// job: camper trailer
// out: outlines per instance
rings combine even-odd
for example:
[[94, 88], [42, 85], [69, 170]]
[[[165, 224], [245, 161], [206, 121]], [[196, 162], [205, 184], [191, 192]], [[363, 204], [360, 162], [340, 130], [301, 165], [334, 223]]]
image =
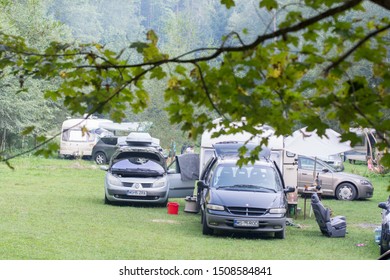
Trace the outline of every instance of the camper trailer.
[[[268, 126], [261, 127], [263, 134], [253, 137], [253, 135], [247, 132], [243, 132], [235, 134], [223, 135], [216, 137], [212, 137], [214, 133], [222, 129], [228, 129], [217, 125], [215, 129], [209, 131], [205, 131], [202, 135], [201, 140], [200, 159], [199, 174], [201, 174], [208, 160], [213, 156], [214, 152], [213, 144], [232, 141], [240, 142], [244, 142], [248, 141], [248, 143], [260, 145], [262, 138], [268, 137], [268, 147], [271, 151], [271, 160], [275, 161], [283, 176], [285, 185], [297, 187], [297, 155], [288, 152], [284, 150], [284, 137], [275, 135], [274, 129]], [[214, 122], [217, 124], [221, 121], [217, 118]]]
[[345, 159], [352, 163], [356, 161], [366, 162], [369, 156], [374, 160], [376, 159], [375, 146], [376, 142], [377, 142], [374, 129], [364, 128], [351, 128], [350, 131], [356, 134], [360, 139], [359, 143], [353, 147], [353, 150], [344, 153]]
[[94, 118], [88, 118], [86, 119], [78, 118], [76, 119], [68, 119], [63, 122], [61, 131], [60, 148], [59, 154], [63, 157], [75, 157], [79, 156], [81, 157], [85, 156], [87, 157], [92, 155], [92, 150], [98, 140], [98, 136], [102, 137], [103, 136], [112, 135], [112, 133], [101, 126], [104, 124], [114, 123], [111, 120]]

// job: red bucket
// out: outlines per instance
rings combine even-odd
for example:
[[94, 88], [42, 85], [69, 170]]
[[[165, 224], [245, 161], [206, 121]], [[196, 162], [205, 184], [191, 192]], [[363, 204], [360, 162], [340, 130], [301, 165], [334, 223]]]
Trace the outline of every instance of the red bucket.
[[176, 215], [178, 214], [179, 204], [175, 202], [170, 202], [167, 204], [167, 208], [168, 214]]

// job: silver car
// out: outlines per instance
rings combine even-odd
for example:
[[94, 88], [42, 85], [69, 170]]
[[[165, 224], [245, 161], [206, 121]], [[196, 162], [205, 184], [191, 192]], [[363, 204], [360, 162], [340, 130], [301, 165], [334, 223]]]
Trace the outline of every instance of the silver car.
[[[338, 171], [320, 159], [316, 159], [316, 165], [314, 158], [299, 156], [298, 159], [298, 192], [302, 193], [306, 186], [310, 186], [313, 182], [314, 175], [318, 174], [318, 178], [321, 183], [321, 189], [324, 196], [333, 196], [340, 200], [351, 200], [369, 198], [373, 196], [374, 189], [372, 183], [367, 178], [354, 174]], [[314, 173], [314, 166], [316, 170]]]
[[109, 166], [102, 166], [101, 169], [106, 171], [105, 184], [105, 204], [111, 204], [115, 202], [141, 203], [147, 203], [165, 206], [169, 198], [185, 197], [193, 193], [195, 180], [189, 176], [185, 177], [182, 170], [186, 168], [180, 169], [179, 162], [186, 166], [188, 161], [195, 160], [191, 155], [181, 155], [177, 165], [177, 169], [168, 171], [165, 158], [160, 149], [152, 146], [123, 146], [118, 148], [112, 157]]

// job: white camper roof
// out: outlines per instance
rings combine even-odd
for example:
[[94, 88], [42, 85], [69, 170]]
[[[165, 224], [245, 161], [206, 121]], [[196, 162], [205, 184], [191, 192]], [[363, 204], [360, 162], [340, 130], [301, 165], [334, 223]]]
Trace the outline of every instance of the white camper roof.
[[[222, 142], [234, 141], [241, 142], [245, 142], [251, 140], [247, 143], [259, 145], [263, 137], [268, 137], [268, 143], [267, 147], [271, 149], [283, 149], [283, 137], [281, 136], [277, 137], [274, 133], [275, 133], [274, 129], [268, 126], [263, 126], [258, 129], [263, 129], [263, 133], [254, 137], [251, 133], [245, 131], [240, 133], [233, 134], [223, 135], [213, 138], [212, 135], [216, 132], [222, 130], [228, 130], [228, 128], [219, 125], [214, 129], [206, 131], [202, 134], [201, 142], [201, 146], [205, 148], [212, 148], [214, 144]], [[214, 121], [216, 123], [220, 122], [221, 118]]]
[[65, 129], [73, 128], [79, 127], [79, 128], [84, 126], [89, 130], [96, 129], [98, 128], [103, 126], [100, 126], [104, 123], [114, 123], [110, 120], [106, 119], [98, 119], [92, 118], [94, 119], [87, 119], [77, 118], [75, 119], [69, 119], [64, 121], [62, 125], [62, 128]]

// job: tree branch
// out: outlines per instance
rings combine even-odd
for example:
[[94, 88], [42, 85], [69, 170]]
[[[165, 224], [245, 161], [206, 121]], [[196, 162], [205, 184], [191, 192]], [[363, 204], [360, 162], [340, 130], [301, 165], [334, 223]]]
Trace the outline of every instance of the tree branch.
[[388, 10], [390, 10], [390, 1], [388, 0], [369, 0], [372, 2]]
[[212, 99], [209, 91], [205, 81], [201, 67], [196, 63], [193, 63], [197, 68], [198, 69], [202, 84], [203, 87], [207, 97], [212, 106], [217, 113], [225, 119], [227, 119], [225, 115], [219, 111], [219, 110], [215, 104]]
[[331, 69], [336, 67], [342, 62], [345, 60], [355, 51], [362, 45], [366, 42], [373, 37], [374, 37], [380, 33], [385, 31], [388, 29], [390, 29], [390, 24], [388, 25], [383, 27], [375, 31], [370, 33], [365, 37], [361, 40], [354, 46], [348, 51], [338, 59], [325, 69], [324, 73], [327, 75]]

